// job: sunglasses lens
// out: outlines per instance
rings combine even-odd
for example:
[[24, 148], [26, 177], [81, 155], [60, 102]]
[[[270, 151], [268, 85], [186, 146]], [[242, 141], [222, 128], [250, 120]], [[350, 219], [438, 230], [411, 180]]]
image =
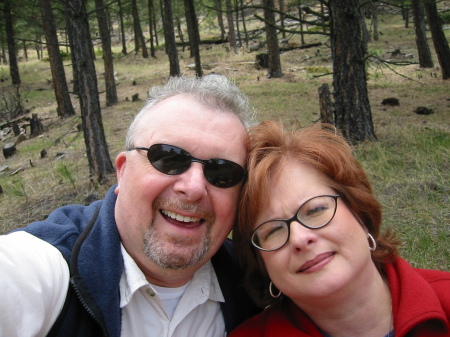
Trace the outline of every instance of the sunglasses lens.
[[243, 168], [239, 165], [233, 162], [222, 159], [211, 159], [205, 164], [204, 173], [208, 181], [213, 185], [217, 187], [224, 188], [232, 187], [240, 182], [244, 176], [244, 172]]
[[193, 157], [186, 151], [180, 148], [171, 145], [163, 144], [154, 144], [149, 148], [147, 153], [148, 159], [154, 168], [163, 173], [169, 175], [178, 175], [188, 170], [192, 161], [200, 161], [204, 166], [204, 174], [209, 183], [220, 188], [226, 188], [231, 187], [239, 183], [244, 178], [244, 169], [236, 163], [223, 159], [200, 160]]
[[191, 158], [189, 153], [177, 147], [165, 144], [154, 144], [149, 149], [147, 154], [150, 162], [154, 168], [163, 173], [169, 175], [175, 175], [180, 174], [184, 172], [190, 167], [191, 163]]

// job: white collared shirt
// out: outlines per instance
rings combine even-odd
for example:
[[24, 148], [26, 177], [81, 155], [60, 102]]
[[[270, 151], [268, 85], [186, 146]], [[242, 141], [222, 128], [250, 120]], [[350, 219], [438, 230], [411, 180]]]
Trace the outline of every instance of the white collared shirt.
[[[70, 274], [67, 264], [60, 252], [50, 244], [30, 234], [23, 232], [18, 232], [0, 237], [0, 336], [17, 337], [37, 337], [46, 336], [62, 309], [66, 297]], [[122, 248], [125, 264], [120, 283], [120, 305], [122, 309], [122, 337], [170, 336], [175, 337], [208, 337], [225, 336], [225, 326], [219, 303], [225, 301], [210, 261], [198, 270], [186, 288], [173, 314], [172, 320], [168, 318], [164, 304], [130, 256]]]
[[149, 283], [134, 261], [122, 246], [122, 252], [124, 259], [124, 270], [120, 283], [121, 300], [120, 305], [122, 309], [122, 337], [133, 337], [137, 336], [148, 337], [222, 337], [226, 335], [224, 321], [219, 302], [224, 302], [224, 298], [211, 262], [209, 261], [197, 271], [187, 286], [171, 318], [156, 288]]

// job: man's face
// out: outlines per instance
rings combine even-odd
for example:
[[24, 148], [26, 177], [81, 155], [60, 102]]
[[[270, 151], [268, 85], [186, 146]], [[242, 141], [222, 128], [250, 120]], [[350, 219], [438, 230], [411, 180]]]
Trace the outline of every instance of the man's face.
[[[188, 170], [178, 175], [167, 175], [156, 170], [147, 159], [147, 152], [143, 150], [134, 150], [119, 154], [116, 160], [118, 183], [116, 193], [118, 197], [115, 212], [116, 220], [123, 244], [127, 251], [134, 259], [146, 276], [156, 284], [165, 282], [154, 275], [156, 271], [182, 270], [191, 273], [196, 270], [216, 252], [231, 230], [234, 223], [240, 184], [229, 188], [221, 188], [211, 185], [206, 179], [203, 172], [203, 163], [193, 162]], [[174, 145], [187, 151], [193, 156], [200, 159], [220, 158], [230, 160], [244, 167], [246, 156], [244, 143], [246, 135], [244, 128], [238, 118], [231, 113], [215, 111], [184, 95], [178, 95], [154, 105], [140, 123], [134, 138], [134, 146], [147, 147], [159, 143]]]

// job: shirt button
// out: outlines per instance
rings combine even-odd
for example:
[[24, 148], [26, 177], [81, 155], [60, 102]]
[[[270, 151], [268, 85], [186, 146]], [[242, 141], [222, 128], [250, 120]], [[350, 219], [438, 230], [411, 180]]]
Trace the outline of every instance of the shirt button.
[[156, 296], [155, 295], [155, 294], [151, 289], [147, 289], [146, 291], [147, 295], [151, 296], [152, 297]]

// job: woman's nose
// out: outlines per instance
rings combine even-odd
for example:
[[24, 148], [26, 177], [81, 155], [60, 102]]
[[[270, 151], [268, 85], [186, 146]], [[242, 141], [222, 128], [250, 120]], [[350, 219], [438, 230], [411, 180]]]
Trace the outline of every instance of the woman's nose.
[[311, 245], [317, 241], [318, 237], [316, 230], [307, 228], [302, 225], [297, 221], [293, 221], [290, 225], [290, 234], [289, 243], [292, 249], [298, 251], [302, 250], [309, 249]]

